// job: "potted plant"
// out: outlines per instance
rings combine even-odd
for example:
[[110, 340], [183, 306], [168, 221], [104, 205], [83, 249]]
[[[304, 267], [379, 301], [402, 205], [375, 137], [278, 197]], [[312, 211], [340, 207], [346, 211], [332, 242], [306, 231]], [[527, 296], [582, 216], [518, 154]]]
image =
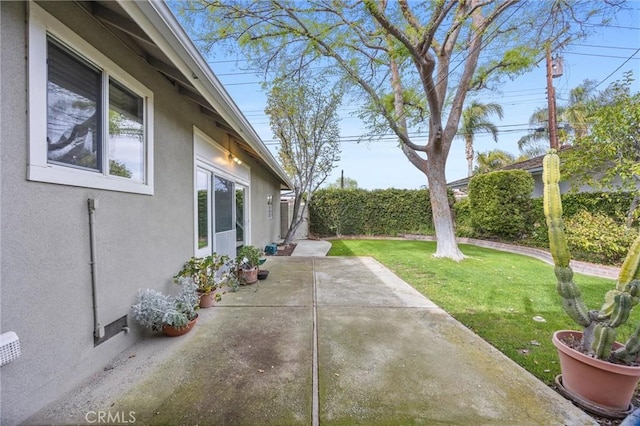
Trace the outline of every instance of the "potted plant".
[[174, 282], [179, 284], [181, 280], [190, 279], [197, 285], [197, 291], [200, 297], [200, 308], [207, 308], [213, 306], [215, 302], [220, 301], [221, 297], [220, 293], [216, 291], [228, 278], [228, 272], [230, 261], [229, 256], [213, 254], [205, 257], [192, 257], [184, 264], [182, 270], [174, 276]]
[[559, 331], [553, 334], [553, 342], [559, 353], [562, 375], [556, 380], [562, 392], [584, 408], [601, 415], [622, 418], [629, 413], [631, 399], [640, 378], [640, 367], [637, 362], [640, 351], [640, 326], [636, 328], [625, 344], [616, 342], [616, 328], [626, 322], [633, 307], [639, 302], [638, 292], [640, 273], [640, 237], [634, 241], [621, 268], [615, 288], [605, 294], [604, 303], [599, 310], [588, 310], [581, 298], [580, 290], [573, 281], [573, 272], [570, 266], [570, 256], [565, 237], [562, 219], [562, 208], [559, 187], [559, 158], [555, 150], [550, 150], [543, 160], [544, 210], [548, 229], [550, 250], [555, 266], [554, 270], [557, 280], [557, 291], [561, 297], [564, 310], [584, 330], [580, 331]]
[[142, 326], [157, 331], [162, 330], [167, 336], [175, 336], [187, 333], [195, 325], [198, 316], [197, 311], [199, 299], [196, 291], [197, 287], [192, 280], [183, 280], [179, 294], [173, 297], [164, 294], [156, 290], [150, 289], [140, 290], [137, 301], [132, 307], [133, 313], [133, 318]]
[[258, 269], [261, 262], [260, 259], [260, 250], [254, 246], [250, 245], [244, 245], [239, 251], [236, 260], [236, 262], [239, 272], [245, 283], [249, 284], [257, 282]]

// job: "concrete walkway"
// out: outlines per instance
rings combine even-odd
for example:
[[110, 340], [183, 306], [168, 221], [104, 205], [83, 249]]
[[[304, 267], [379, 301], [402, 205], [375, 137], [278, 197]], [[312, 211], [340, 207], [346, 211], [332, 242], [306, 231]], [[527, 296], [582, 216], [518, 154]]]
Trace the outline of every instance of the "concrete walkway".
[[325, 256], [331, 248], [331, 242], [323, 240], [299, 239], [295, 240], [296, 246], [291, 256], [302, 257]]
[[591, 418], [448, 315], [372, 258], [299, 257], [269, 257], [264, 267], [270, 271], [268, 279], [226, 295], [218, 306], [200, 311], [199, 323], [191, 333], [174, 339], [153, 335], [115, 360], [110, 368], [90, 380], [86, 385], [34, 416], [28, 424], [87, 423], [87, 412], [99, 410], [134, 419], [136, 424], [235, 425], [396, 425], [407, 424], [450, 425], [574, 425], [597, 424]]

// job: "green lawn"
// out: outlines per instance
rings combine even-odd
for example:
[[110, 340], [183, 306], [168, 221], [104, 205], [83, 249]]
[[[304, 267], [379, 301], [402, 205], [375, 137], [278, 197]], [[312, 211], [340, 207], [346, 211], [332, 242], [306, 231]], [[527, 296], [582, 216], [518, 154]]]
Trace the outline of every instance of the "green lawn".
[[[556, 281], [552, 266], [534, 258], [467, 245], [459, 245], [466, 259], [459, 263], [446, 259], [436, 259], [432, 255], [435, 251], [435, 242], [398, 240], [333, 240], [329, 256], [372, 256], [462, 323], [547, 384], [552, 383], [555, 376], [560, 373], [556, 350], [551, 341], [553, 331], [560, 329], [580, 329], [562, 310], [560, 298], [555, 289]], [[613, 280], [592, 277], [576, 274], [574, 280], [582, 290], [583, 298], [589, 309], [597, 309], [602, 305], [604, 293], [616, 285]], [[618, 340], [624, 340], [634, 324], [629, 324], [619, 330]], [[539, 316], [547, 322], [539, 322], [532, 319]], [[632, 313], [631, 322], [640, 316]]]

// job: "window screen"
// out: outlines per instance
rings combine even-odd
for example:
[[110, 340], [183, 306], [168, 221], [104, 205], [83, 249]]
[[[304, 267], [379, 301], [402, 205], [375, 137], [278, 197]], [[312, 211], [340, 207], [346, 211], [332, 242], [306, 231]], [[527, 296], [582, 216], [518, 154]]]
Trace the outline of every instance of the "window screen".
[[233, 198], [235, 197], [234, 184], [232, 181], [216, 176], [215, 175], [214, 179], [215, 201], [214, 199], [215, 214], [215, 233], [229, 231], [233, 229]]

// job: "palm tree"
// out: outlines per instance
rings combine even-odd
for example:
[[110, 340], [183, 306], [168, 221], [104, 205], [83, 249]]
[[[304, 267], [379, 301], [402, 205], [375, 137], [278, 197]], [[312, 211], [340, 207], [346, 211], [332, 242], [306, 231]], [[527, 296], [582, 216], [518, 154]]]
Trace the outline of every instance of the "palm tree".
[[570, 91], [569, 103], [562, 113], [561, 120], [567, 122], [575, 138], [581, 138], [587, 135], [588, 131], [588, 127], [587, 123], [589, 111], [589, 104], [593, 99], [593, 95], [596, 82], [591, 80], [584, 80], [584, 82]]
[[[586, 80], [581, 84], [570, 91], [569, 100], [566, 106], [559, 106], [556, 110], [559, 123], [564, 123], [564, 125], [558, 127], [557, 135], [561, 145], [568, 143], [572, 136], [576, 138], [584, 137], [588, 131], [587, 121], [588, 111], [588, 104], [593, 97], [592, 94], [594, 90], [594, 82], [590, 80]], [[531, 157], [535, 157], [544, 154], [549, 147], [548, 108], [537, 108], [529, 119], [531, 130], [529, 134], [522, 137], [517, 143], [521, 152]]]
[[536, 157], [544, 154], [549, 145], [548, 112], [548, 108], [537, 108], [529, 119], [529, 124], [531, 127], [530, 133], [520, 138], [517, 143], [519, 151], [531, 157]]
[[478, 153], [477, 158], [477, 165], [474, 171], [474, 174], [482, 174], [497, 170], [515, 162], [515, 157], [511, 154], [502, 150], [496, 149], [482, 153]]
[[497, 142], [498, 130], [495, 124], [488, 120], [489, 115], [496, 114], [501, 120], [503, 117], [503, 110], [500, 104], [492, 103], [484, 104], [474, 100], [463, 112], [461, 122], [461, 126], [458, 132], [458, 136], [464, 138], [465, 142], [465, 152], [468, 165], [468, 176], [473, 175], [473, 164], [474, 154], [473, 143], [475, 135], [480, 131], [485, 131], [492, 134], [494, 141]]

